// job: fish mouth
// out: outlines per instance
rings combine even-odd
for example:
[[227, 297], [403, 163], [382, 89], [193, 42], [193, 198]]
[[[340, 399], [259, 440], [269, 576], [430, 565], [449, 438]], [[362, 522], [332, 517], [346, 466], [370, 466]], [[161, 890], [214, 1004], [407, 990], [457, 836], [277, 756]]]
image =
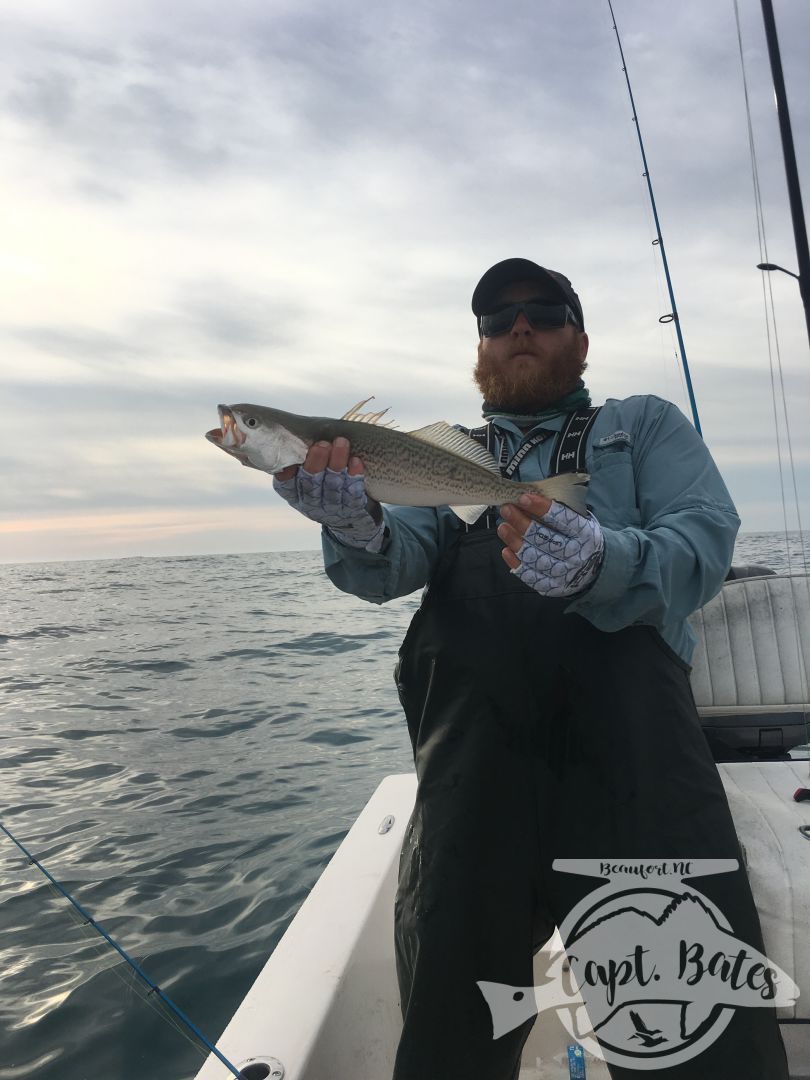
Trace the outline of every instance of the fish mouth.
[[206, 438], [223, 449], [228, 451], [237, 450], [243, 446], [246, 440], [245, 434], [239, 429], [236, 418], [229, 406], [219, 405], [218, 410], [221, 427], [212, 429], [206, 433]]

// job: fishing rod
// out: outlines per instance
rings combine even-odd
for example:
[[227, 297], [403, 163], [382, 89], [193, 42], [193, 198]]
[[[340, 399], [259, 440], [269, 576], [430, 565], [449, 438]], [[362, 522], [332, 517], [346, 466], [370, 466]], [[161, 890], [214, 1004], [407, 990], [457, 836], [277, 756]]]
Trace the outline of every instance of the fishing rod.
[[810, 342], [810, 254], [791, 124], [772, 0], [761, 0], [762, 11], [776, 101], [790, 206], [799, 270], [798, 275], [773, 263], [758, 264], [757, 268], [766, 271], [779, 270], [797, 279], [804, 308], [808, 337]]
[[70, 903], [80, 914], [85, 921], [111, 945], [135, 972], [150, 988], [148, 996], [155, 993], [159, 998], [192, 1032], [210, 1052], [214, 1054], [230, 1071], [239, 1080], [245, 1080], [245, 1074], [241, 1072], [212, 1044], [183, 1012], [137, 964], [97, 921], [87, 912], [7, 828], [0, 821], [0, 828], [24, 854], [29, 863], [35, 865], [50, 882]]
[[672, 310], [669, 314], [660, 317], [659, 323], [674, 323], [694, 425], [698, 433], [703, 437], [685, 349], [668, 263], [648, 165], [633, 94], [620, 37], [611, 0], [608, 2], [622, 62], [622, 66], [633, 111], [633, 121], [636, 128], [644, 169], [643, 175], [646, 180], [655, 223], [657, 237], [653, 244], [659, 246]]

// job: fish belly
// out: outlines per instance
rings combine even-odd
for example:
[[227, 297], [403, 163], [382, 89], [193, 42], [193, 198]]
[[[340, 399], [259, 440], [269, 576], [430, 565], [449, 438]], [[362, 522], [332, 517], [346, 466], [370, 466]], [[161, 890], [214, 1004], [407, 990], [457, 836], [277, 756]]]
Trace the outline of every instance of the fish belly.
[[378, 502], [407, 506], [424, 506], [433, 507], [447, 505], [488, 505], [497, 499], [495, 490], [488, 491], [460, 492], [456, 489], [434, 487], [420, 487], [409, 484], [399, 484], [388, 481], [375, 481], [371, 476], [367, 476], [365, 488], [368, 494]]

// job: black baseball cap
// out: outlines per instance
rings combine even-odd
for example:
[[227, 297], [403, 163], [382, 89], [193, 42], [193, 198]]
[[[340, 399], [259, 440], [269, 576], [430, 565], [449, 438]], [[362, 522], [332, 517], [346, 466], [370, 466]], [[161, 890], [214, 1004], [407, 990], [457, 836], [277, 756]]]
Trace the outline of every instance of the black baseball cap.
[[516, 281], [529, 280], [537, 280], [545, 286], [545, 290], [571, 306], [580, 324], [580, 328], [584, 331], [584, 320], [580, 300], [573, 288], [569, 279], [559, 272], [542, 267], [532, 261], [521, 258], [513, 258], [499, 262], [486, 271], [476, 286], [472, 298], [472, 309], [476, 317], [490, 313], [498, 293], [504, 286]]

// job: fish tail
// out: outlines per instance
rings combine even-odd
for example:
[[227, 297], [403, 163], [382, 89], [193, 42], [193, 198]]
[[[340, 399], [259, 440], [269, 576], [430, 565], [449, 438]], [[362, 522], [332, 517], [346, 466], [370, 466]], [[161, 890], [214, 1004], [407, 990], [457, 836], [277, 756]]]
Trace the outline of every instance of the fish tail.
[[546, 498], [551, 499], [564, 504], [583, 516], [588, 513], [586, 502], [587, 486], [590, 479], [588, 473], [563, 473], [540, 481], [528, 482], [526, 486], [534, 489]]

